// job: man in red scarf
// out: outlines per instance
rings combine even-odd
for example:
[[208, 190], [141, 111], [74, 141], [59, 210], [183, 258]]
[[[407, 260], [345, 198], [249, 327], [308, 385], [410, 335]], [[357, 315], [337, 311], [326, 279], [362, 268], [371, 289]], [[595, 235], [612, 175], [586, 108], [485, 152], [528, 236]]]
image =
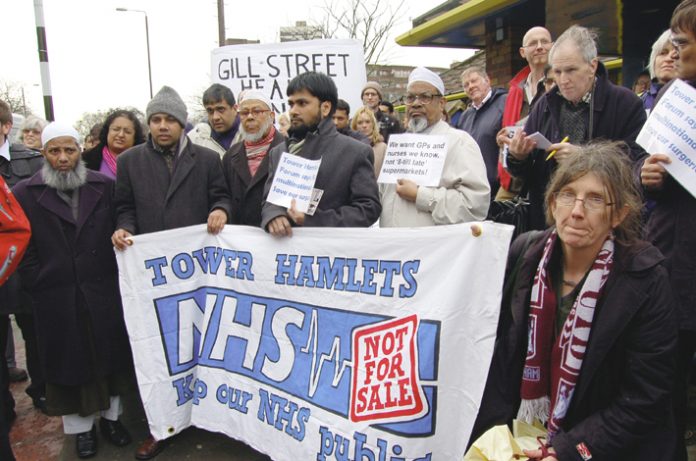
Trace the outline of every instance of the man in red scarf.
[[[517, 73], [509, 83], [509, 90], [503, 115], [502, 128], [497, 136], [497, 144], [502, 148], [510, 143], [507, 127], [518, 125], [523, 126], [523, 121], [527, 116], [535, 102], [544, 94], [544, 71], [548, 63], [548, 54], [553, 43], [550, 32], [546, 28], [538, 26], [530, 29], [525, 33], [520, 50], [520, 54], [529, 64]], [[504, 167], [502, 159], [498, 164], [498, 171], [500, 186], [496, 200], [512, 199], [519, 190], [519, 186], [513, 183], [513, 179]]]
[[261, 211], [264, 185], [268, 176], [268, 150], [286, 139], [274, 126], [274, 116], [269, 99], [259, 91], [249, 90], [241, 94], [238, 113], [241, 121], [240, 132], [243, 140], [232, 145], [223, 158], [223, 168], [231, 198], [231, 223], [260, 227], [261, 219]]

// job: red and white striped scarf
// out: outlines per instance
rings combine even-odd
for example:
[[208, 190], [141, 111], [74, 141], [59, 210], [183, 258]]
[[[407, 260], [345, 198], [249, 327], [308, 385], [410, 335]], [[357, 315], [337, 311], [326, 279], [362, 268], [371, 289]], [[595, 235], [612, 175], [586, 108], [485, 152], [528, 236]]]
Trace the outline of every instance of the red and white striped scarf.
[[271, 124], [271, 128], [266, 136], [259, 141], [253, 142], [244, 141], [244, 144], [246, 151], [248, 166], [252, 177], [255, 175], [260, 165], [267, 153], [274, 136], [275, 136], [275, 128]]
[[614, 243], [610, 236], [606, 239], [587, 276], [558, 337], [555, 334], [557, 304], [556, 295], [552, 286], [547, 267], [558, 235], [554, 229], [547, 240], [533, 282], [528, 320], [528, 346], [521, 387], [522, 402], [518, 414], [518, 419], [531, 423], [535, 417], [543, 423], [547, 421], [548, 436], [549, 442], [558, 431], [567, 413], [582, 366], [591, 330], [596, 304], [613, 265]]

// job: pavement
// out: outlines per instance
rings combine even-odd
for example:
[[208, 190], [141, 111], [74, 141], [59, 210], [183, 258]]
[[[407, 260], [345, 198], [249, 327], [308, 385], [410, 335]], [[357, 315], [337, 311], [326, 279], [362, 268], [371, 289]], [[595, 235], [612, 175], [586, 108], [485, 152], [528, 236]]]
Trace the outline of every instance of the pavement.
[[[77, 461], [75, 446], [75, 436], [67, 436], [63, 434], [61, 417], [48, 417], [33, 407], [31, 400], [24, 391], [28, 383], [26, 381], [10, 385], [16, 404], [17, 419], [12, 428], [10, 435], [13, 450], [17, 461]], [[192, 427], [169, 439], [166, 448], [156, 457], [156, 461], [199, 461], [271, 461], [269, 457], [240, 442], [221, 434], [206, 431]], [[123, 400], [124, 412], [120, 419], [132, 435], [133, 442], [125, 447], [114, 447], [99, 437], [98, 455], [91, 460], [118, 461], [133, 460], [136, 448], [148, 435], [147, 421], [138, 397], [135, 381]], [[692, 386], [689, 399], [690, 417], [687, 438], [689, 461], [696, 461], [696, 386]], [[16, 356], [16, 360], [19, 367], [25, 368], [25, 354], [20, 332], [13, 321]]]

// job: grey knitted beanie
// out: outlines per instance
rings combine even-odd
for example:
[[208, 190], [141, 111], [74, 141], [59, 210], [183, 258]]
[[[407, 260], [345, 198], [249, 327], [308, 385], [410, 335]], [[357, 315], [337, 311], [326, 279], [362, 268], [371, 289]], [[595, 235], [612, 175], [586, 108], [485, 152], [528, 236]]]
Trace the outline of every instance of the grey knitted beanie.
[[153, 115], [159, 113], [164, 113], [173, 116], [180, 123], [182, 127], [185, 127], [187, 122], [187, 108], [180, 96], [174, 89], [168, 86], [163, 86], [148, 104], [146, 110], [146, 116], [148, 124]]

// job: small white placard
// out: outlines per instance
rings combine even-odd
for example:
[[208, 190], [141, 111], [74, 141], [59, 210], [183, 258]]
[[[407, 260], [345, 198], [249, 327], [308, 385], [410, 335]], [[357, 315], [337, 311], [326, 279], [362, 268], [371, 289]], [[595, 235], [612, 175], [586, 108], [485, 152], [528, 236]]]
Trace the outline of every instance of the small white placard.
[[321, 160], [309, 160], [302, 157], [283, 152], [279, 161], [267, 199], [267, 201], [278, 205], [290, 208], [292, 199], [295, 199], [295, 210], [305, 213], [309, 207], [317, 174], [320, 166]]
[[540, 149], [547, 150], [552, 144], [544, 135], [537, 131], [527, 137], [529, 138], [536, 142], [536, 148]]
[[379, 183], [395, 184], [398, 179], [409, 179], [421, 186], [429, 186], [434, 187], [439, 185], [447, 153], [447, 141], [445, 136], [437, 135], [428, 135], [408, 133], [404, 134], [395, 134], [390, 136], [385, 158], [378, 179]]
[[636, 142], [652, 154], [662, 153], [671, 157], [672, 163], [664, 165], [665, 169], [687, 190], [696, 198], [696, 90], [682, 80], [675, 80], [653, 109], [637, 138]]

